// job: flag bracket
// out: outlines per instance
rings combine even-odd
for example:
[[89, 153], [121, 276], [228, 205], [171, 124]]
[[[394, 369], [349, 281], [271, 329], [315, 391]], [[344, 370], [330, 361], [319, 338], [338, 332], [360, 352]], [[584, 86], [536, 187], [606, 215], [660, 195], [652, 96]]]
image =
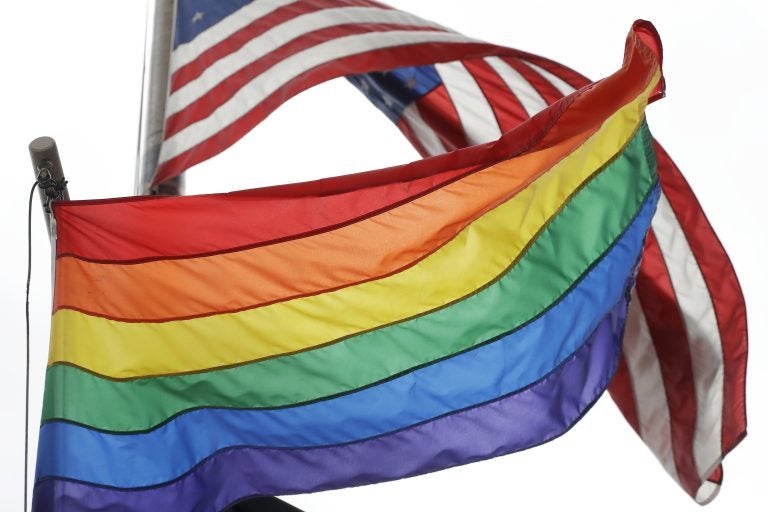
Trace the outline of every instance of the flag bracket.
[[40, 189], [44, 192], [45, 198], [43, 202], [43, 208], [46, 213], [52, 213], [51, 206], [52, 201], [62, 199], [63, 195], [66, 191], [67, 180], [63, 178], [57, 179], [53, 178], [51, 171], [53, 165], [49, 160], [44, 160], [38, 168], [37, 179]]
[[40, 198], [45, 215], [45, 220], [49, 235], [51, 234], [51, 202], [58, 200], [69, 200], [69, 195], [63, 169], [55, 140], [51, 137], [44, 136], [34, 139], [28, 146], [34, 174], [38, 184]]

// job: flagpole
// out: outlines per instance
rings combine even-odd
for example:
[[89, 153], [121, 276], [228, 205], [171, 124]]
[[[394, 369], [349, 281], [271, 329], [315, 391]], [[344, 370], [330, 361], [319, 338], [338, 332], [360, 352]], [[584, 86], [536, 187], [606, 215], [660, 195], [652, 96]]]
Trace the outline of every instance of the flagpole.
[[[56, 143], [52, 137], [43, 136], [35, 139], [28, 146], [35, 179], [35, 185], [38, 190], [51, 245], [52, 258], [51, 279], [54, 275], [56, 228], [52, 212], [51, 203], [56, 200], [70, 200]], [[26, 332], [25, 404], [24, 459], [24, 498], [24, 512], [27, 512], [28, 498], [29, 452], [30, 383], [30, 362], [31, 358], [30, 341], [29, 293], [31, 273], [31, 202], [30, 206], [30, 216], [28, 229], [29, 243], [29, 262], [27, 277], [26, 323], [27, 327]]]
[[183, 195], [183, 177], [176, 177], [152, 188], [152, 183], [158, 162], [163, 133], [169, 77], [169, 63], [173, 40], [176, 2], [172, 0], [148, 0], [141, 107], [136, 166], [135, 195], [161, 194], [176, 195]]
[[[183, 195], [183, 176], [177, 176], [152, 188], [152, 182], [157, 166], [163, 135], [166, 101], [168, 93], [169, 72], [176, 13], [176, 0], [148, 0], [141, 108], [136, 167], [135, 188], [135, 195], [151, 195], [155, 194], [176, 195]], [[227, 512], [301, 512], [301, 510], [275, 497], [257, 497], [242, 501], [229, 508]]]

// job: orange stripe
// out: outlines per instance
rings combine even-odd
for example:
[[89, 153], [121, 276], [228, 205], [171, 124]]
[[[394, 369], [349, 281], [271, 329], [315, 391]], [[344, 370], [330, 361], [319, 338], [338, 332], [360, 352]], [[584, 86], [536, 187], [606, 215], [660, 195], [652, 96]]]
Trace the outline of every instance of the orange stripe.
[[[584, 142], [596, 130], [590, 130], [551, 147], [516, 158], [517, 176], [509, 177], [507, 162], [496, 164], [403, 205], [362, 221], [331, 231], [278, 244], [204, 257], [153, 261], [137, 264], [109, 264], [88, 262], [69, 256], [58, 259], [54, 309], [68, 308], [110, 318], [130, 321], [179, 319], [240, 310], [338, 288], [385, 276], [413, 265], [446, 243], [468, 224], [497, 203], [524, 188], [549, 168]], [[211, 282], [211, 275], [217, 275], [216, 283]]]

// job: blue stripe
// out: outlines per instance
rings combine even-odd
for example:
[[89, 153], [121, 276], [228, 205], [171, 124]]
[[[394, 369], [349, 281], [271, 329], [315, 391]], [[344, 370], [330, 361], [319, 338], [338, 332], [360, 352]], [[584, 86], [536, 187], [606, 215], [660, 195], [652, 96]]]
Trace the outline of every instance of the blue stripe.
[[[625, 298], [603, 320], [587, 342], [564, 364], [551, 374], [525, 390], [394, 433], [347, 445], [304, 449], [270, 449], [236, 448], [219, 452], [179, 479], [166, 485], [128, 491], [73, 482], [69, 480], [45, 479], [35, 483], [32, 512], [67, 511], [91, 512], [104, 511], [108, 512], [229, 510], [231, 504], [247, 496], [267, 496], [311, 492], [366, 484], [417, 475], [506, 454], [548, 442], [562, 434], [579, 419], [604, 391], [614, 373], [621, 351], [621, 339], [628, 305]], [[525, 418], [525, 421], [510, 421], [510, 418]]]
[[175, 48], [182, 44], [192, 41], [199, 34], [254, 0], [178, 0], [176, 16], [176, 28], [173, 47]]
[[48, 423], [41, 428], [38, 455], [38, 477], [57, 476], [117, 487], [137, 487], [159, 484], [180, 476], [212, 453], [230, 446], [305, 447], [348, 442], [386, 433], [505, 395], [528, 385], [550, 372], [583, 344], [601, 320], [627, 291], [625, 285], [639, 258], [659, 193], [657, 185], [625, 233], [599, 263], [557, 304], [534, 322], [500, 340], [376, 386], [334, 399], [292, 408], [272, 410], [247, 410], [207, 409], [190, 412], [149, 433], [136, 435], [105, 434], [67, 423]]
[[399, 120], [403, 111], [407, 106], [424, 96], [442, 83], [440, 78], [433, 65], [404, 67], [384, 72], [376, 72], [348, 76], [347, 79], [361, 91], [380, 110], [396, 124]]

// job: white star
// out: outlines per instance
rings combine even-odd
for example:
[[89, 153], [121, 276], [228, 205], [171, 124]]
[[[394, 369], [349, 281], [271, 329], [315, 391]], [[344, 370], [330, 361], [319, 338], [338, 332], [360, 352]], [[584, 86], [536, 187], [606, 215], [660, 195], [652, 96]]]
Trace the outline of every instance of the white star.
[[196, 11], [192, 19], [192, 22], [195, 23], [202, 20], [204, 16], [204, 12], [202, 12], [198, 11], [197, 13]]
[[391, 98], [387, 95], [384, 95], [383, 97], [383, 101], [387, 107], [392, 108], [394, 104], [394, 103]]
[[411, 77], [406, 81], [405, 86], [407, 90], [412, 91], [415, 86], [417, 82], [415, 77]]
[[360, 87], [362, 91], [366, 94], [369, 93], [370, 89], [370, 84], [365, 80], [364, 80], [360, 82]]

